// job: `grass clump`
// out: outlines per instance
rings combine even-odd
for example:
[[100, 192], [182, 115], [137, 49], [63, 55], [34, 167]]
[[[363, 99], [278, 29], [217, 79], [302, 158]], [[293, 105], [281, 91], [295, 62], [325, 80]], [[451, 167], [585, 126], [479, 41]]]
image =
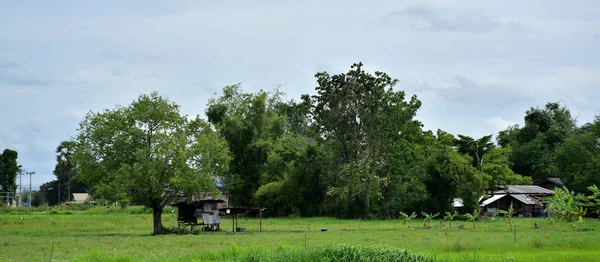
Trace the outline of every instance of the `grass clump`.
[[264, 251], [256, 250], [249, 252], [243, 252], [238, 256], [234, 258], [234, 261], [325, 261], [329, 262], [340, 261], [381, 261], [424, 262], [435, 261], [434, 259], [420, 254], [415, 254], [402, 249], [398, 249], [379, 247], [374, 247], [343, 245], [336, 245], [334, 246], [327, 246], [310, 249], [288, 248], [281, 248], [274, 251]]

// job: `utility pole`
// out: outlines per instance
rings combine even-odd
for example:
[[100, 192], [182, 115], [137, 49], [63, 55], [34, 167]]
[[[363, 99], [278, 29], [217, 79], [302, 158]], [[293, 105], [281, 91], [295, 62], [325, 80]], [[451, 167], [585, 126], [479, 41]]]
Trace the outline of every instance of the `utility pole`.
[[32, 192], [31, 185], [32, 180], [31, 179], [31, 175], [35, 174], [35, 172], [26, 172], [27, 175], [28, 173], [30, 177], [29, 190], [29, 196], [28, 209], [30, 208], [32, 203], [31, 202], [31, 196]]
[[18, 206], [21, 207], [22, 205], [22, 178], [21, 180], [23, 173], [23, 171], [21, 170], [19, 170], [19, 193]]

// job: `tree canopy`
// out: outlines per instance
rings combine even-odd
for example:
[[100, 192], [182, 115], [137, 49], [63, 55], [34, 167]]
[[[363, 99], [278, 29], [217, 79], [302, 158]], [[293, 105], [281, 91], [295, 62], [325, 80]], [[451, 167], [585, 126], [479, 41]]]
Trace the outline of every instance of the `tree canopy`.
[[164, 206], [180, 200], [184, 197], [188, 200], [196, 193], [216, 191], [214, 184], [217, 178], [224, 175], [228, 168], [229, 155], [226, 142], [220, 138], [212, 127], [200, 118], [190, 119], [179, 113], [179, 106], [155, 92], [148, 95], [142, 95], [126, 107], [119, 106], [114, 109], [88, 113], [80, 125], [76, 149], [76, 156], [81, 180], [87, 184], [94, 195], [126, 205], [131, 202], [145, 205], [153, 209], [154, 217], [154, 234], [160, 234], [163, 230], [161, 215]]
[[[485, 197], [488, 189], [508, 185], [527, 185], [552, 177], [562, 178], [569, 189], [589, 194], [593, 184], [600, 184], [600, 117], [579, 127], [566, 107], [558, 103], [548, 103], [542, 108], [531, 108], [524, 113], [524, 126], [512, 126], [498, 133], [475, 137], [463, 134], [451, 134], [443, 130], [425, 130], [416, 116], [422, 102], [415, 96], [409, 96], [397, 86], [398, 81], [384, 72], [367, 72], [362, 63], [355, 63], [347, 72], [334, 74], [320, 72], [315, 75], [316, 81], [315, 94], [303, 94], [299, 100], [284, 101], [281, 90], [244, 92], [240, 83], [225, 87], [208, 101], [205, 112], [207, 121], [180, 115], [178, 105], [155, 93], [141, 96], [129, 106], [88, 114], [81, 124], [75, 144], [65, 142], [59, 146], [56, 173], [59, 180], [68, 173], [89, 185], [90, 191], [96, 196], [126, 204], [131, 203], [144, 204], [154, 209], [155, 234], [161, 231], [160, 213], [164, 205], [195, 192], [214, 190], [214, 182], [222, 182], [229, 197], [229, 206], [267, 206], [267, 216], [330, 216], [348, 218], [386, 217], [423, 212], [429, 215], [440, 213], [454, 213], [453, 199], [462, 198], [466, 213], [478, 209], [480, 198]], [[73, 145], [76, 157], [69, 163], [69, 149]]]
[[15, 193], [17, 188], [16, 179], [17, 175], [20, 170], [20, 168], [17, 162], [18, 155], [17, 151], [9, 149], [5, 149], [0, 155], [0, 192], [10, 192]]

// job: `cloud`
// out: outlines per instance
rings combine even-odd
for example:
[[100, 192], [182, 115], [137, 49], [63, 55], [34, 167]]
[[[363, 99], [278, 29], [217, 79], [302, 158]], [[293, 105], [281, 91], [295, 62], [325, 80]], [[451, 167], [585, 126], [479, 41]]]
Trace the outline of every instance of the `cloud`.
[[412, 5], [400, 10], [388, 13], [383, 20], [390, 21], [395, 17], [401, 17], [406, 19], [413, 29], [418, 31], [441, 32], [463, 32], [479, 34], [486, 33], [491, 33], [495, 30], [504, 28], [511, 32], [528, 32], [532, 31], [520, 22], [512, 22], [504, 23], [494, 16], [488, 15], [476, 10], [463, 10], [463, 11], [445, 8], [435, 8], [419, 5]]
[[14, 73], [10, 72], [4, 72], [0, 71], [0, 83], [8, 84], [12, 85], [21, 86], [33, 86], [50, 85], [64, 83], [64, 81], [50, 78], [46, 78], [34, 75], [17, 72]]
[[99, 54], [104, 58], [108, 60], [133, 63], [134, 62], [155, 62], [166, 61], [166, 57], [160, 54], [130, 54], [111, 52], [103, 52]]
[[128, 73], [124, 70], [124, 69], [113, 66], [111, 70], [111, 75], [115, 77], [129, 77]]
[[495, 105], [500, 107], [514, 104], [518, 102], [531, 99], [527, 95], [516, 89], [508, 85], [500, 83], [480, 83], [460, 75], [456, 75], [454, 78], [456, 85], [449, 88], [443, 88], [432, 89], [432, 91], [446, 101], [481, 106], [488, 106]]
[[489, 33], [496, 29], [501, 27], [501, 23], [492, 17], [473, 10], [469, 11], [452, 11], [448, 9], [434, 9], [424, 6], [414, 5], [409, 6], [402, 10], [390, 13], [391, 16], [400, 16], [406, 18], [411, 25], [413, 29], [420, 31], [443, 32], [441, 31], [480, 33]]
[[484, 120], [485, 123], [492, 126], [498, 130], [499, 131], [507, 129], [507, 128], [516, 124], [515, 122], [508, 121], [503, 119], [499, 117], [492, 117], [494, 118], [489, 118]]
[[5, 69], [15, 69], [19, 67], [20, 66], [19, 63], [18, 63], [14, 61], [0, 61], [0, 70]]

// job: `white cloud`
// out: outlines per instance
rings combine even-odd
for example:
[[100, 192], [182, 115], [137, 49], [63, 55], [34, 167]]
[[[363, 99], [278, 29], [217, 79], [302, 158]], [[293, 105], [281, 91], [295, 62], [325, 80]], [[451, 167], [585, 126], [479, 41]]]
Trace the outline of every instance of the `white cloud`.
[[515, 122], [508, 121], [503, 119], [499, 117], [492, 117], [494, 118], [489, 118], [484, 120], [485, 123], [494, 127], [496, 130], [501, 131], [507, 129], [507, 128], [516, 124]]

